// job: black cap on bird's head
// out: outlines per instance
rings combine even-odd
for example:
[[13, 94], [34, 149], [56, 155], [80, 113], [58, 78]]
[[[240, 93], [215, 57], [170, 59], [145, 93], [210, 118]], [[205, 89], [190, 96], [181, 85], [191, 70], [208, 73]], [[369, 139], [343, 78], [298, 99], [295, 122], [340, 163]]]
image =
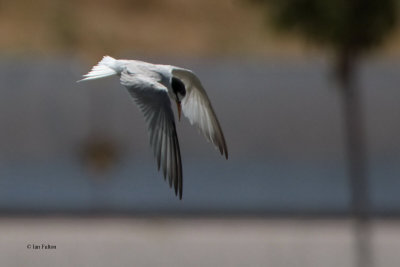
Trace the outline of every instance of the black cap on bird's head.
[[174, 77], [172, 77], [171, 84], [172, 89], [175, 96], [175, 100], [177, 105], [178, 115], [179, 120], [180, 120], [181, 114], [181, 100], [185, 97], [186, 93], [186, 91], [184, 83], [180, 80]]

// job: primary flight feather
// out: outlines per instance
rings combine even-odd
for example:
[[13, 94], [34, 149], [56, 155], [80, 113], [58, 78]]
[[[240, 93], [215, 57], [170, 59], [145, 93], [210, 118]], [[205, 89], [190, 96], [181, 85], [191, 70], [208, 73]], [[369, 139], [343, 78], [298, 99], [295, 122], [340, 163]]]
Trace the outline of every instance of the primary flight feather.
[[223, 133], [209, 99], [199, 79], [192, 71], [175, 66], [155, 64], [134, 60], [119, 60], [106, 56], [87, 74], [80, 81], [92, 80], [114, 75], [119, 75], [120, 83], [125, 86], [144, 115], [147, 124], [150, 137], [150, 143], [157, 161], [158, 169], [162, 169], [164, 178], [168, 180], [170, 187], [174, 186], [175, 193], [181, 200], [183, 187], [182, 178], [182, 170], [180, 150], [176, 130], [174, 115], [171, 106], [171, 98], [177, 105], [178, 116], [180, 120], [181, 112], [187, 117], [192, 125], [196, 125], [208, 140], [212, 142], [219, 150], [221, 154], [228, 158], [228, 151]]

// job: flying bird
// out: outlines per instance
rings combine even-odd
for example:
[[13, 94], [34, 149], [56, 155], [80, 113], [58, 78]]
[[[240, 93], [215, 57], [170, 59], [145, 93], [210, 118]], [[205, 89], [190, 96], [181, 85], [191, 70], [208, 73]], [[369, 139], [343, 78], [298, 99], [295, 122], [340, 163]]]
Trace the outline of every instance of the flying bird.
[[153, 64], [136, 60], [118, 60], [106, 55], [98, 64], [94, 66], [88, 74], [84, 75], [82, 81], [97, 79], [115, 75], [120, 77], [120, 82], [128, 91], [145, 117], [150, 138], [150, 143], [157, 161], [158, 170], [162, 167], [164, 179], [168, 179], [170, 187], [174, 186], [175, 193], [181, 200], [183, 186], [181, 157], [174, 116], [171, 106], [171, 100], [176, 103], [177, 107], [178, 118], [180, 121], [181, 113], [185, 115], [191, 124], [197, 126], [204, 136], [218, 148], [221, 154], [228, 158], [228, 151], [223, 133], [210, 101], [198, 77], [191, 70], [169, 65]]

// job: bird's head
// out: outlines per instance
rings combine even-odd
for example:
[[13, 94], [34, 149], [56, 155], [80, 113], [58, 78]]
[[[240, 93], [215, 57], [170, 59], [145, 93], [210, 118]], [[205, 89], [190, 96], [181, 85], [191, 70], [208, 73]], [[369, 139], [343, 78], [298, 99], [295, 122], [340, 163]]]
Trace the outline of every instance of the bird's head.
[[185, 96], [186, 95], [186, 91], [184, 83], [180, 80], [178, 78], [172, 77], [171, 82], [171, 87], [173, 92], [173, 96], [175, 99], [177, 105], [178, 115], [179, 120], [181, 116], [181, 102], [182, 100]]

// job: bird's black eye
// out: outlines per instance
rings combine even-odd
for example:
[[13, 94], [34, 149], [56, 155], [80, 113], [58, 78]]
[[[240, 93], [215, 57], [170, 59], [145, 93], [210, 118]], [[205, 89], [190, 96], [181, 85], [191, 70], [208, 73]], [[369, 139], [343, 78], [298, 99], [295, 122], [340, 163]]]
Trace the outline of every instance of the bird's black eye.
[[185, 96], [186, 92], [185, 86], [183, 82], [180, 80], [174, 77], [172, 77], [171, 85], [172, 89], [175, 94], [180, 94], [181, 96]]

